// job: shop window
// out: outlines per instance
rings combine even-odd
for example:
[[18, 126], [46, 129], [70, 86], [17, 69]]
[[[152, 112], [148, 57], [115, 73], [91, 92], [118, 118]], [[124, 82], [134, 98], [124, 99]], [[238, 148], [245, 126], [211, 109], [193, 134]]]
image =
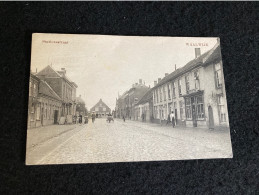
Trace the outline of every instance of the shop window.
[[226, 114], [225, 107], [223, 101], [223, 95], [219, 95], [217, 99], [218, 99], [218, 106], [219, 116], [220, 122], [226, 122]]
[[192, 115], [191, 102], [190, 98], [186, 98], [185, 104], [187, 105], [185, 105], [186, 111], [186, 119], [191, 120], [192, 119]]
[[216, 63], [218, 64], [215, 64], [215, 73], [216, 87], [218, 88], [222, 87], [222, 72], [220, 63]]
[[201, 120], [204, 119], [204, 112], [203, 97], [201, 96], [197, 96], [196, 99], [196, 112], [197, 118]]

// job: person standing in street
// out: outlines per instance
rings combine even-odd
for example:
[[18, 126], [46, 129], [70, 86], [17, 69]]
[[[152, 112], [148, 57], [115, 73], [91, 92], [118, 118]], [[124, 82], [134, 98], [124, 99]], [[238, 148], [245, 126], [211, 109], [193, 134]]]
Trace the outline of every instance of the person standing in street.
[[171, 120], [170, 118], [171, 118], [169, 113], [168, 115], [166, 125], [170, 124]]
[[92, 113], [92, 123], [94, 123], [96, 115], [94, 114], [96, 113]]
[[175, 116], [173, 110], [170, 115], [170, 116], [172, 123], [173, 129], [175, 126]]

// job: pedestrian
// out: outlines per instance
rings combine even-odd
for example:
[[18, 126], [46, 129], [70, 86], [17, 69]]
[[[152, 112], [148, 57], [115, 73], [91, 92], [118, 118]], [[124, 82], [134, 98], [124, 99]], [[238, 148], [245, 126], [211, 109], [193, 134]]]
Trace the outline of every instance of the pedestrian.
[[96, 115], [94, 114], [96, 113], [92, 113], [92, 123], [94, 123]]
[[123, 120], [125, 123], [125, 116], [123, 114]]
[[166, 125], [167, 125], [171, 123], [170, 114], [168, 114]]
[[142, 113], [142, 122], [144, 122], [144, 113]]
[[80, 113], [79, 118], [79, 123], [82, 124], [82, 115]]
[[172, 123], [173, 129], [175, 126], [175, 116], [173, 110], [171, 114], [170, 115], [170, 116]]
[[88, 124], [88, 119], [87, 115], [83, 118], [85, 119], [84, 123], [87, 124]]

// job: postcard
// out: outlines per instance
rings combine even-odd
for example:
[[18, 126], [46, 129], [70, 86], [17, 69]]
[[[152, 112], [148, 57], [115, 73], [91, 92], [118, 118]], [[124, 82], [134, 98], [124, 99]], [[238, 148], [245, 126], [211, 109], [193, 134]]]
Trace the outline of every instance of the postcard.
[[87, 35], [65, 34], [55, 34], [33, 33], [32, 38], [31, 65], [29, 85], [26, 158], [26, 165], [93, 163], [129, 162], [144, 161], [156, 161], [233, 158], [230, 134], [227, 102], [220, 45], [220, 39], [216, 37], [174, 37], [140, 36]]

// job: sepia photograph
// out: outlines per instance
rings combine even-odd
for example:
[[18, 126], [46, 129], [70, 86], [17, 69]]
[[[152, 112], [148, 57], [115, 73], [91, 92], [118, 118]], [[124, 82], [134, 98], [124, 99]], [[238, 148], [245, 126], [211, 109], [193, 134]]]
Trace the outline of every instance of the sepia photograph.
[[128, 162], [206, 159], [233, 158], [230, 133], [228, 110], [223, 70], [224, 68], [219, 37], [173, 37], [151, 36], [131, 36], [33, 33], [32, 38], [29, 88], [26, 153], [26, 165]]

